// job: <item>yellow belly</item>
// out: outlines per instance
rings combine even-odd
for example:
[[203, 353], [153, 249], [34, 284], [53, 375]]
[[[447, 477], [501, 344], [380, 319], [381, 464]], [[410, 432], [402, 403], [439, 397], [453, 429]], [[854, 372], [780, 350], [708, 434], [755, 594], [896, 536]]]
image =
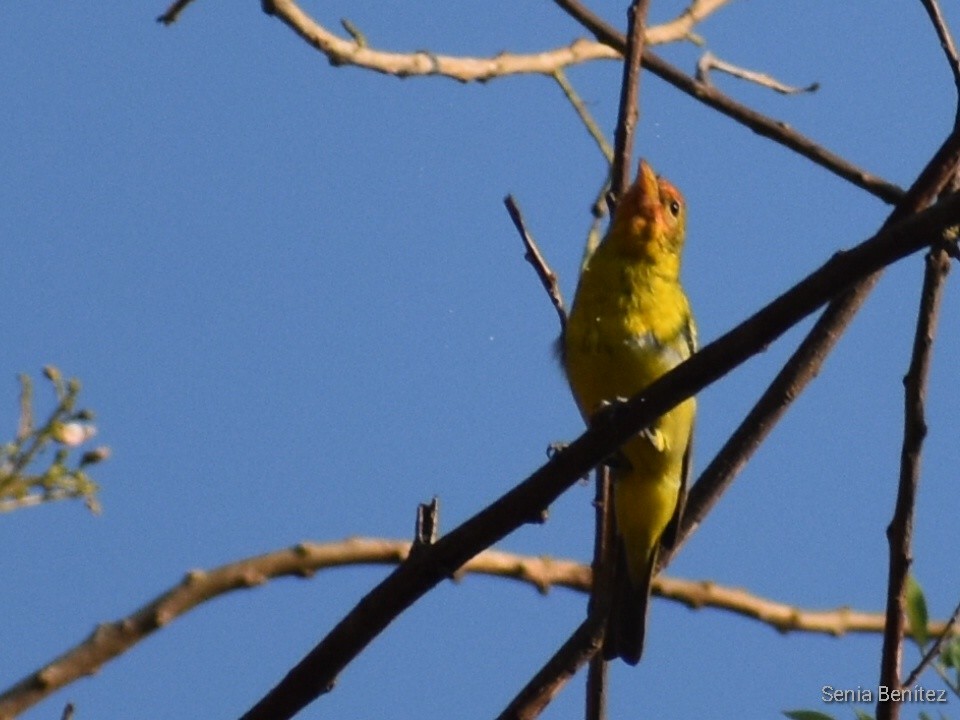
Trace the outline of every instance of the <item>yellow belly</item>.
[[[674, 513], [683, 481], [684, 461], [695, 414], [695, 400], [690, 398], [659, 418], [649, 430], [634, 437], [620, 448], [627, 464], [615, 472], [614, 497], [618, 530], [626, 545], [630, 572], [633, 578], [644, 577], [650, 556]], [[615, 344], [592, 342], [590, 336], [569, 336], [566, 348], [566, 366], [568, 378], [583, 415], [587, 421], [606, 403], [635, 395], [682, 360], [682, 354], [667, 348], [621, 340]]]

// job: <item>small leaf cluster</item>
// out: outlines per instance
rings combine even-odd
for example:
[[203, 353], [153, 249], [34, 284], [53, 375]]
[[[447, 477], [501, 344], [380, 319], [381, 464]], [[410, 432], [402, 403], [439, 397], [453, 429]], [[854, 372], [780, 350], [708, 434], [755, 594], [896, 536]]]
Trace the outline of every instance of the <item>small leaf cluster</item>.
[[89, 442], [96, 434], [93, 411], [78, 407], [78, 398], [81, 388], [79, 381], [72, 378], [66, 381], [57, 367], [50, 365], [43, 368], [43, 375], [52, 387], [56, 403], [44, 421], [38, 424], [35, 420], [32, 378], [25, 374], [18, 376], [21, 388], [19, 421], [14, 439], [0, 447], [0, 513], [57, 500], [81, 499], [92, 512], [99, 512], [100, 506], [97, 498], [98, 486], [88, 475], [87, 468], [110, 457], [110, 449], [105, 446], [91, 447]]

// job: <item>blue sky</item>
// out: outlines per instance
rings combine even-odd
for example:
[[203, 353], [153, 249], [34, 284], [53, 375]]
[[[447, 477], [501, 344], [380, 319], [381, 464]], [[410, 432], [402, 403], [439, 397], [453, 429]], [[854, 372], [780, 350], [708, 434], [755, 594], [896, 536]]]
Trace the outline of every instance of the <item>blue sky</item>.
[[[514, 192], [569, 301], [604, 161], [551, 79], [522, 76], [467, 86], [439, 78], [399, 80], [329, 63], [253, 3], [198, 2], [171, 28], [153, 23], [164, 4], [7, 3], [0, 13], [0, 225], [5, 317], [0, 363], [0, 418], [15, 431], [18, 374], [52, 363], [79, 379], [113, 459], [95, 469], [105, 512], [94, 518], [73, 502], [4, 515], [0, 528], [5, 609], [0, 627], [0, 683], [7, 686], [87, 635], [97, 623], [122, 617], [179, 580], [183, 573], [294, 544], [360, 535], [410, 538], [417, 503], [440, 496], [442, 529], [450, 530], [538, 467], [548, 443], [577, 436], [583, 427], [550, 350], [557, 324], [500, 201]], [[902, 393], [923, 270], [919, 254], [889, 270], [814, 384], [803, 395], [668, 571], [681, 577], [713, 580], [806, 608], [882, 608], [886, 578], [886, 527], [893, 509], [902, 427]], [[705, 342], [717, 337], [843, 248], [871, 236], [889, 211], [881, 202], [644, 74], [637, 150], [685, 193], [690, 209], [684, 278]], [[878, 0], [872, 2], [732, 3], [698, 28], [711, 52], [793, 84], [822, 83], [818, 93], [785, 98], [722, 76], [721, 89], [905, 188], [948, 132], [956, 103], [950, 75], [921, 4]], [[232, 594], [196, 610], [23, 717], [54, 718], [69, 699], [81, 718], [235, 717], [260, 697], [387, 571], [354, 567]], [[585, 597], [562, 589], [543, 597], [517, 582], [473, 577], [440, 587], [393, 624], [302, 717], [492, 717], [584, 616]], [[611, 715], [772, 717], [781, 709], [820, 706], [820, 686], [871, 687], [877, 683], [880, 637], [785, 636], [742, 617], [655, 601], [643, 664], [611, 669]], [[377, 48], [480, 55], [551, 48], [584, 34], [549, 2], [448, 4], [408, 1], [306, 7], [331, 28], [348, 16]], [[946, 616], [958, 600], [953, 367], [960, 352], [956, 283], [950, 280], [935, 351], [914, 563], [934, 617]], [[799, 329], [700, 395], [696, 465], [703, 468], [803, 336]], [[524, 528], [501, 543], [504, 550], [587, 560], [591, 554], [592, 488], [577, 484], [556, 503], [545, 526]], [[611, 135], [617, 106], [620, 67], [608, 61], [570, 70], [569, 77]], [[582, 711], [583, 683], [578, 677], [543, 715], [574, 718]], [[689, 45], [661, 49], [668, 60], [691, 72], [701, 50]], [[653, 2], [653, 20], [673, 17], [684, 3]], [[609, 3], [597, 9], [616, 22], [622, 9]]]

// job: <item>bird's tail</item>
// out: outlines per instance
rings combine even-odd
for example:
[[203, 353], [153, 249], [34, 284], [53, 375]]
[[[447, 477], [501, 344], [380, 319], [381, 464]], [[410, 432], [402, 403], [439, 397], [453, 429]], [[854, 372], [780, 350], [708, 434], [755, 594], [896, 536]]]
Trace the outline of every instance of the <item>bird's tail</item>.
[[632, 666], [638, 664], [642, 656], [650, 592], [654, 569], [656, 565], [657, 545], [653, 550], [643, 573], [632, 580], [628, 571], [625, 549], [621, 540], [619, 544], [617, 563], [614, 580], [611, 609], [606, 630], [603, 651], [604, 659], [609, 661], [619, 657]]

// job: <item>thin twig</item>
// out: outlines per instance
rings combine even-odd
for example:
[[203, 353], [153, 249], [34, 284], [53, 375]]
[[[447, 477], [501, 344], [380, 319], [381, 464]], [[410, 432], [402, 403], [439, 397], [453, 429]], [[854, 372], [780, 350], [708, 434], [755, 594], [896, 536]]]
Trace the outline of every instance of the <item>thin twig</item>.
[[950, 68], [958, 96], [958, 104], [955, 124], [960, 124], [960, 58], [955, 43], [943, 16], [937, 0], [921, 0], [922, 5], [927, 12], [937, 34], [941, 46], [944, 52]]
[[[612, 603], [613, 553], [615, 537], [612, 508], [612, 486], [610, 468], [602, 465], [595, 471], [595, 525], [594, 554], [591, 566], [593, 580], [588, 605], [588, 617], [597, 622], [595, 636], [589, 647], [598, 647], [602, 643], [605, 624]], [[606, 690], [607, 664], [598, 652], [590, 658], [586, 684], [586, 703], [585, 720], [602, 720], [606, 718], [607, 695]]]
[[590, 135], [595, 141], [608, 163], [612, 163], [614, 152], [599, 126], [576, 91], [570, 83], [562, 70], [558, 69], [551, 74], [563, 91], [566, 98], [571, 104]]
[[709, 74], [711, 70], [717, 70], [785, 95], [801, 94], [814, 92], [819, 89], [819, 83], [815, 82], [807, 86], [801, 87], [787, 85], [767, 74], [745, 69], [722, 60], [709, 51], [703, 54], [697, 64], [696, 79], [706, 84], [711, 85]]
[[506, 195], [504, 202], [512, 221], [520, 235], [526, 249], [525, 258], [532, 266], [546, 291], [557, 314], [561, 330], [561, 337], [566, 327], [567, 315], [564, 303], [556, 275], [547, 263], [533, 237], [527, 229], [518, 205], [512, 195]]
[[936, 639], [917, 665], [911, 672], [904, 681], [902, 687], [909, 688], [917, 681], [924, 670], [933, 660], [937, 656], [945, 641], [953, 635], [953, 631], [960, 616], [960, 603], [958, 603], [950, 617], [946, 622], [942, 631], [937, 635]]
[[[915, 501], [919, 483], [922, 445], [927, 432], [925, 406], [933, 341], [936, 331], [944, 284], [950, 265], [946, 252], [934, 248], [927, 256], [910, 368], [905, 378], [905, 418], [899, 484], [893, 517], [887, 531], [890, 548], [886, 616], [879, 683], [892, 691], [900, 689], [900, 674], [902, 658], [902, 644], [905, 628], [904, 597], [907, 579], [912, 561], [912, 539]], [[901, 703], [888, 697], [884, 700], [878, 698], [876, 720], [895, 720], [899, 717]]]
[[644, 39], [647, 13], [649, 8], [649, 0], [633, 0], [627, 12], [627, 31], [618, 115], [614, 139], [614, 155], [611, 170], [611, 193], [617, 201], [630, 184], [634, 134], [639, 115], [639, 107], [638, 103], [641, 62], [645, 46]]
[[162, 14], [156, 18], [157, 22], [168, 26], [174, 23], [186, 7], [194, 1], [192, 0], [175, 0], [175, 2]]
[[600, 649], [604, 622], [603, 618], [588, 616], [542, 668], [524, 687], [498, 717], [497, 720], [530, 720], [537, 717], [559, 691]]
[[[699, 82], [663, 60], [647, 48], [643, 57], [643, 66], [662, 79], [693, 98], [709, 106], [763, 136], [788, 148], [890, 204], [898, 202], [904, 195], [903, 189], [857, 167], [789, 127], [786, 123], [765, 116], [733, 100], [712, 86]], [[626, 43], [624, 35], [604, 21], [576, 0], [553, 0], [556, 4], [578, 21], [600, 41], [623, 53]]]
[[607, 199], [611, 194], [611, 182], [609, 171], [591, 206], [591, 215], [593, 219], [588, 231], [580, 266], [581, 271], [585, 268], [589, 259], [602, 239], [602, 225], [609, 212], [609, 207]]

